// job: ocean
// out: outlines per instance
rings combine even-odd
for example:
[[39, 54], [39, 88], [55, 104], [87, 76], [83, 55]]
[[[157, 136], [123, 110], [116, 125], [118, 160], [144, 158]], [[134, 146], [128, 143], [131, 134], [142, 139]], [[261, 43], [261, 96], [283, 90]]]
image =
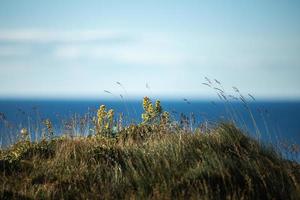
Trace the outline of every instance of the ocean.
[[[253, 101], [246, 105], [242, 103], [234, 102], [227, 103], [218, 101], [180, 101], [162, 100], [162, 106], [164, 110], [169, 111], [171, 115], [175, 120], [179, 120], [184, 115], [188, 117], [192, 127], [195, 128], [202, 123], [207, 121], [213, 123], [227, 121], [234, 121], [238, 126], [249, 134], [255, 137], [258, 129], [260, 137], [264, 142], [269, 143], [287, 142], [291, 144], [294, 143], [300, 145], [300, 102], [284, 101]], [[141, 121], [142, 108], [142, 104], [141, 100], [131, 101], [87, 100], [73, 100], [0, 100], [0, 145], [4, 146], [15, 140], [21, 128], [27, 127], [34, 138], [38, 138], [37, 134], [43, 130], [42, 121], [45, 119], [50, 119], [53, 125], [55, 134], [58, 135], [66, 131], [64, 127], [69, 123], [77, 120], [78, 124], [85, 118], [92, 118], [95, 114], [96, 109], [103, 104], [109, 109], [112, 108], [118, 117], [118, 113], [123, 113], [123, 123], [127, 124], [132, 123], [137, 123]], [[83, 134], [88, 134], [90, 126], [81, 127], [75, 127], [73, 122], [72, 129]]]

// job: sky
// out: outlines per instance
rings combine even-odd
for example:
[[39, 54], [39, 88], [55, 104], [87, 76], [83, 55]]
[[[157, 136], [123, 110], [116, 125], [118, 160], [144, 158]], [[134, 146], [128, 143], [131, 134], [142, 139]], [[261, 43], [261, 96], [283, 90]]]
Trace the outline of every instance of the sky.
[[[0, 98], [108, 98], [122, 94], [132, 98], [149, 95], [172, 98], [212, 98], [217, 96], [213, 90], [202, 84], [206, 77], [220, 81], [227, 92], [233, 93], [232, 86], [236, 86], [244, 93], [250, 93], [260, 99], [300, 99], [300, 1], [292, 0], [248, 0], [210, 0], [204, 1], [180, 0], [153, 1], [113, 0], [106, 1], [96, 0], [83, 1], [75, 0], [53, 0], [49, 1], [33, 0], [0, 0]], [[104, 93], [109, 90], [112, 94]], [[120, 82], [122, 87], [115, 83]]]

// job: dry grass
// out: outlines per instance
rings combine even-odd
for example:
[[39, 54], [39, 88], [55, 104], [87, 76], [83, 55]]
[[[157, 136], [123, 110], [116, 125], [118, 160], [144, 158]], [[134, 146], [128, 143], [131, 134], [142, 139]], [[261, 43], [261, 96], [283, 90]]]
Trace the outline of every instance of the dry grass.
[[204, 132], [199, 131], [191, 132], [178, 128], [167, 128], [157, 124], [143, 124], [126, 127], [114, 137], [99, 135], [84, 137], [60, 137], [34, 143], [27, 141], [20, 141], [9, 148], [0, 152], [0, 199], [300, 199], [300, 164], [282, 159], [272, 148], [264, 146], [245, 135], [232, 124], [220, 124]]
[[[52, 122], [48, 120], [44, 121], [43, 138], [35, 142], [30, 139], [30, 130], [22, 127], [20, 139], [8, 148], [0, 150], [0, 199], [287, 199], [300, 199], [300, 167], [299, 163], [284, 159], [272, 146], [267, 146], [248, 136], [231, 123], [222, 123], [211, 126], [206, 122], [198, 127], [192, 127], [187, 117], [183, 116], [180, 122], [172, 121], [168, 112], [164, 112], [158, 100], [154, 105], [149, 98], [144, 98], [143, 107], [142, 124], [124, 126], [122, 116], [115, 122], [113, 110], [106, 111], [105, 106], [101, 106], [96, 116], [89, 116], [79, 122], [81, 129], [74, 128], [74, 122], [67, 130], [72, 133], [54, 138]], [[85, 136], [79, 136], [86, 130], [92, 130], [92, 134]], [[229, 110], [233, 109], [225, 99]], [[231, 112], [233, 117], [238, 116], [236, 112]], [[81, 134], [77, 134], [76, 130], [80, 130]], [[207, 85], [212, 85], [209, 79]]]

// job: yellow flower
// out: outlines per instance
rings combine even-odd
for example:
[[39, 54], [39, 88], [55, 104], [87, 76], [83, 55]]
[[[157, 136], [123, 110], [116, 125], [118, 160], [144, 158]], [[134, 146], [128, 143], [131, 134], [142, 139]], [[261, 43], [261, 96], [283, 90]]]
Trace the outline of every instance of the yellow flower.
[[100, 128], [103, 126], [104, 120], [107, 113], [106, 114], [106, 109], [105, 105], [101, 105], [97, 112], [98, 122], [99, 129]]
[[106, 126], [107, 126], [107, 130], [109, 128], [112, 128], [113, 124], [114, 116], [114, 110], [112, 109], [110, 109], [107, 114], [108, 122]]
[[144, 123], [150, 120], [151, 116], [151, 112], [153, 112], [153, 108], [151, 100], [147, 97], [144, 97], [143, 100], [143, 105], [144, 113], [142, 114], [142, 118]]
[[148, 106], [147, 113], [152, 117], [154, 113], [154, 109], [152, 104], [149, 104]]
[[155, 109], [156, 115], [160, 115], [162, 111], [162, 106], [161, 108], [160, 100], [157, 100], [155, 104]]
[[112, 109], [110, 109], [107, 114], [108, 117], [111, 121], [113, 119], [114, 115], [114, 110]]
[[143, 107], [145, 111], [147, 111], [150, 104], [152, 104], [151, 100], [147, 97], [144, 97], [143, 100]]
[[165, 112], [167, 111], [163, 112], [162, 117], [162, 123], [166, 124], [169, 123], [170, 119], [170, 115], [169, 112]]
[[161, 101], [157, 100], [154, 107], [151, 101], [148, 97], [144, 97], [143, 102], [144, 113], [142, 115], [143, 123], [150, 122], [148, 121], [152, 121], [160, 115], [162, 111], [162, 106], [161, 108], [160, 102]]

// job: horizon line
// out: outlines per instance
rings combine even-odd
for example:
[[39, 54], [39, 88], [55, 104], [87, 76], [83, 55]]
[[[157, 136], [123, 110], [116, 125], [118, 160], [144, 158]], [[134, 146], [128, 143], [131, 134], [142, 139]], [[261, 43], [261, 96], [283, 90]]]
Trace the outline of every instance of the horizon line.
[[[0, 96], [0, 101], [57, 101], [94, 101], [98, 100], [111, 101], [136, 101], [141, 99], [146, 96], [152, 99], [159, 99], [167, 101], [185, 101], [183, 100], [192, 101], [214, 101], [219, 102], [223, 101], [218, 96], [208, 95], [207, 96], [201, 95], [196, 96], [194, 95], [164, 95], [166, 96], [160, 95], [141, 95], [127, 96], [125, 95], [121, 97], [116, 95], [112, 96], [106, 96], [102, 95], [96, 96], [88, 96], [71, 95], [67, 96]], [[244, 96], [248, 102], [252, 102], [275, 101], [281, 101], [300, 102], [300, 97], [294, 96], [295, 97], [289, 96], [254, 96], [255, 99], [253, 99], [248, 94]], [[230, 102], [240, 102], [240, 99], [236, 100], [232, 99], [229, 99]]]

